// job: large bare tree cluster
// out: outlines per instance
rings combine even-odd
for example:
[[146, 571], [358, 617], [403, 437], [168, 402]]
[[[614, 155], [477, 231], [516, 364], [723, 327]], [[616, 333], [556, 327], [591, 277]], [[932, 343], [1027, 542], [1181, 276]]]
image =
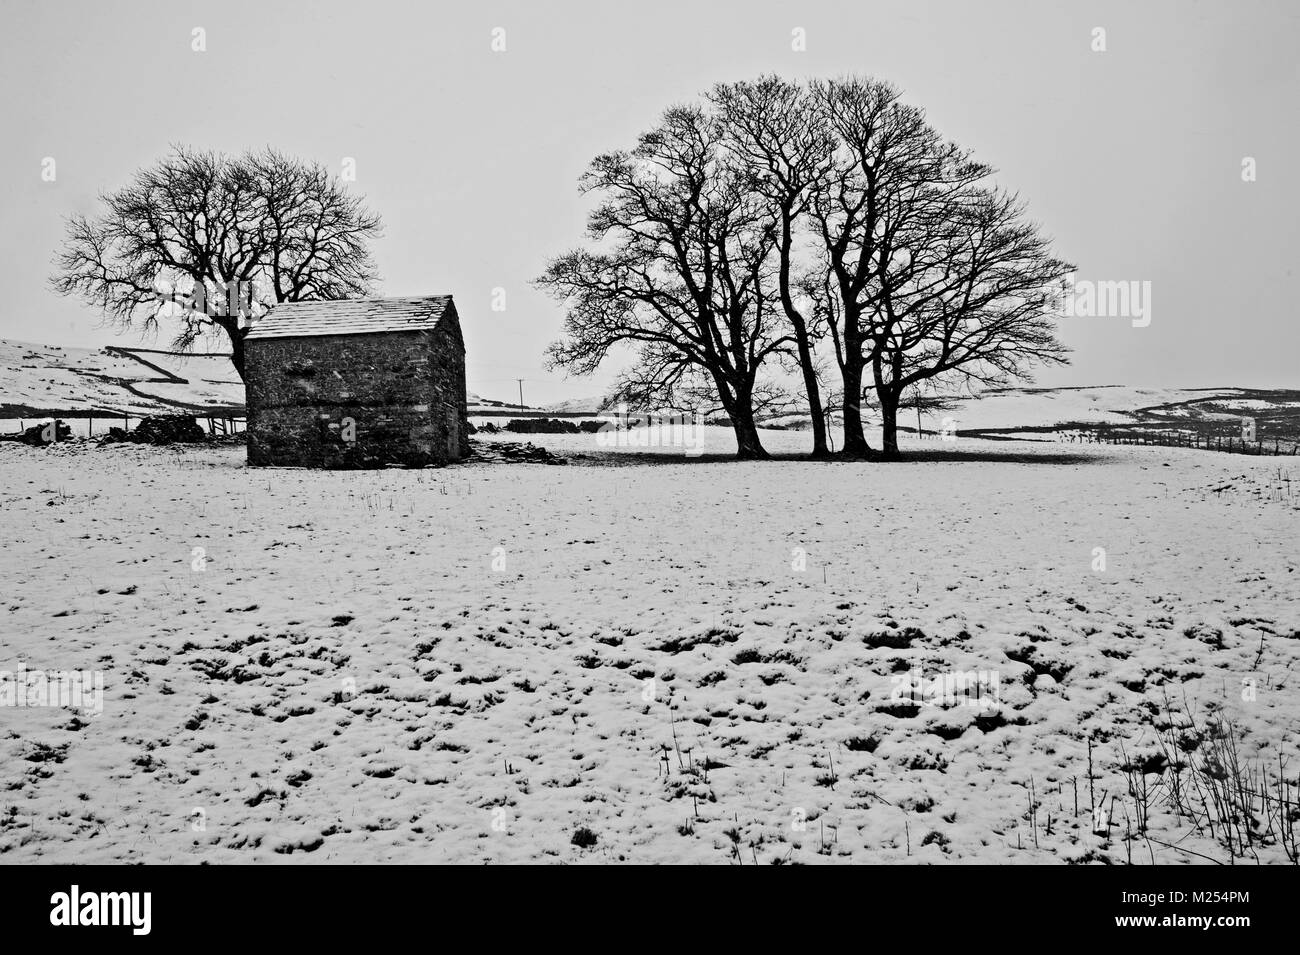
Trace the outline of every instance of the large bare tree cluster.
[[[635, 359], [618, 383], [619, 396], [646, 407], [718, 409], [732, 422], [741, 458], [765, 457], [756, 423], [760, 416], [791, 407], [782, 382], [799, 381], [811, 420], [814, 456], [828, 455], [827, 410], [837, 411], [844, 427], [840, 452], [851, 457], [898, 457], [898, 413], [967, 389], [1026, 378], [1036, 365], [1065, 361], [1066, 350], [1053, 333], [1062, 280], [1072, 267], [1058, 259], [1017, 198], [992, 182], [992, 170], [943, 137], [886, 82], [856, 77], [797, 84], [772, 76], [717, 86], [698, 104], [674, 107], [630, 149], [597, 156], [580, 184], [596, 203], [588, 223], [589, 245], [553, 259], [538, 282], [567, 307], [564, 336], [549, 349], [551, 364], [577, 374], [591, 373], [621, 347], [632, 347]], [[863, 405], [877, 409], [883, 423], [880, 449], [872, 448], [863, 427]]]
[[59, 293], [82, 298], [99, 307], [119, 328], [153, 332], [166, 320], [176, 328], [172, 345], [189, 351], [205, 334], [228, 339], [235, 368], [243, 375], [243, 342], [252, 321], [280, 302], [354, 297], [368, 293], [376, 275], [368, 246], [381, 230], [381, 220], [320, 164], [306, 163], [269, 149], [235, 156], [179, 148], [156, 165], [139, 171], [127, 186], [101, 197], [104, 210], [94, 217], [72, 216], [52, 284]]

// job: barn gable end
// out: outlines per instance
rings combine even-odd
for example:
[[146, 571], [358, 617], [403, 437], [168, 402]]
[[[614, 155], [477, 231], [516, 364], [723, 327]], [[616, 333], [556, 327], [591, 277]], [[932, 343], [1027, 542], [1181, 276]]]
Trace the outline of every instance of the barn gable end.
[[420, 298], [352, 300], [282, 304], [263, 317], [245, 339], [245, 372], [248, 414], [248, 465], [344, 468], [444, 464], [464, 457], [469, 453], [467, 420], [464, 347], [455, 305], [449, 295]]

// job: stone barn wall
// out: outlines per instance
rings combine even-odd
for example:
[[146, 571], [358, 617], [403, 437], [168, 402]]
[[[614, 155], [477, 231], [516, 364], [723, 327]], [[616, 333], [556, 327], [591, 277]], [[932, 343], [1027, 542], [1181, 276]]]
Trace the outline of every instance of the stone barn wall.
[[245, 369], [248, 417], [248, 463], [252, 466], [296, 466], [326, 468], [376, 467], [391, 464], [418, 466], [446, 463], [468, 455], [464, 354], [457, 324], [445, 323], [433, 330], [253, 339], [246, 341]]

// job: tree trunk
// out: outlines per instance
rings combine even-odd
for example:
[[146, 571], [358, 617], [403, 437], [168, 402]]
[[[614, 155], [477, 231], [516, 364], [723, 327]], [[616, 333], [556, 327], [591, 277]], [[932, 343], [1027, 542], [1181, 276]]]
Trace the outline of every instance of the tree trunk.
[[812, 424], [813, 438], [813, 446], [812, 457], [817, 458], [829, 457], [826, 424], [806, 328], [801, 318], [796, 320], [792, 316], [798, 348], [799, 357]]
[[245, 381], [245, 360], [243, 335], [232, 340], [232, 361], [242, 381]]
[[747, 460], [766, 459], [770, 456], [762, 446], [754, 420], [751, 412], [742, 410], [732, 416], [733, 429], [737, 443], [737, 459]]
[[900, 460], [901, 456], [898, 445], [897, 432], [897, 419], [899, 396], [891, 389], [878, 392], [882, 421], [882, 457], [886, 460]]
[[226, 332], [231, 344], [231, 361], [243, 382], [245, 379], [245, 344], [244, 340], [250, 329], [238, 327], [238, 318], [231, 320], [217, 320], [217, 324]]
[[759, 438], [754, 417], [751, 383], [740, 388], [732, 389], [721, 375], [715, 372], [714, 378], [723, 407], [730, 419], [737, 444], [737, 458], [743, 460], [764, 459], [769, 457]]
[[826, 426], [807, 328], [802, 314], [794, 303], [790, 288], [790, 276], [793, 240], [792, 231], [792, 213], [788, 204], [782, 208], [782, 234], [780, 248], [779, 289], [783, 309], [794, 330], [799, 360], [812, 422], [813, 446], [812, 457], [817, 458], [828, 457]]
[[846, 457], [855, 458], [865, 458], [873, 454], [863, 430], [861, 410], [862, 380], [862, 366], [850, 357], [849, 363], [842, 369], [843, 383], [843, 393], [844, 445], [841, 453]]

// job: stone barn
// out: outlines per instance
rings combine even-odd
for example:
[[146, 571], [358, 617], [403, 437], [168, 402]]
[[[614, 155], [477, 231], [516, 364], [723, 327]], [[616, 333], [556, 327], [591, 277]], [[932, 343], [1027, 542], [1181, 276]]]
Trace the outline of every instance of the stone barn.
[[446, 464], [469, 454], [464, 344], [452, 296], [441, 296], [285, 303], [276, 306], [256, 323], [244, 340], [248, 451], [248, 465], [344, 468]]

